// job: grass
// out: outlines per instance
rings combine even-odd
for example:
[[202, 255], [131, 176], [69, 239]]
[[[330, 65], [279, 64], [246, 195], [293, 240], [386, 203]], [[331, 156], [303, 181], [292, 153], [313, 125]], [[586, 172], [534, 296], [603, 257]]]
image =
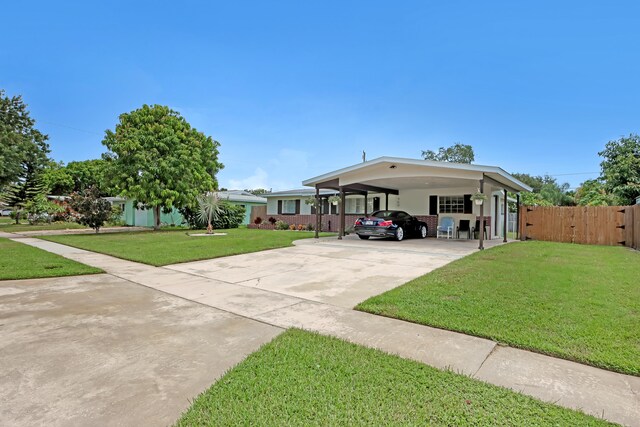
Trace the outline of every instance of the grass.
[[0, 257], [0, 280], [23, 279], [67, 276], [85, 274], [101, 273], [102, 270], [85, 265], [49, 252], [4, 238], [0, 238], [0, 253], [4, 255]]
[[[104, 234], [47, 236], [41, 238], [71, 246], [102, 253], [125, 259], [157, 266], [255, 252], [263, 250], [291, 246], [294, 240], [313, 237], [313, 232], [259, 230], [243, 228], [226, 230], [216, 230], [216, 232], [226, 232], [227, 236], [196, 237], [186, 235], [195, 231], [173, 231], [139, 232]], [[332, 235], [323, 232], [322, 236]]]
[[82, 229], [87, 229], [88, 227], [72, 222], [57, 222], [33, 225], [22, 222], [19, 224], [15, 224], [15, 220], [10, 220], [9, 222], [5, 221], [0, 221], [0, 231], [12, 233], [13, 232], [35, 231], [46, 230]]
[[266, 425], [270, 426], [293, 425], [315, 426], [334, 425], [443, 425], [578, 425], [583, 426], [610, 425], [603, 421], [584, 414], [539, 401], [533, 398], [447, 371], [441, 371], [423, 364], [328, 337], [293, 329], [284, 333], [239, 364], [198, 397], [177, 422], [177, 426]]
[[500, 246], [463, 258], [397, 288], [360, 303], [355, 309], [487, 338], [513, 346], [559, 357], [631, 375], [640, 376], [640, 253], [621, 247], [593, 246], [543, 242], [523, 242]]

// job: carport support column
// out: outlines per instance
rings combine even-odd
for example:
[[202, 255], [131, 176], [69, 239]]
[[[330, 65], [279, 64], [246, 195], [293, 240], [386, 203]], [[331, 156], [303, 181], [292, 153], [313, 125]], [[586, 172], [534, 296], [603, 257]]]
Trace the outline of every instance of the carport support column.
[[364, 216], [367, 217], [368, 211], [367, 213], [368, 207], [368, 193], [365, 192], [364, 195]]
[[315, 234], [314, 236], [316, 239], [319, 238], [319, 230], [321, 222], [321, 209], [322, 205], [320, 197], [319, 189], [320, 188], [316, 187], [315, 202], [316, 225], [315, 230]]
[[520, 212], [521, 206], [520, 199], [520, 195], [521, 194], [517, 193], [516, 198], [516, 206], [517, 210], [516, 219], [516, 239], [520, 239], [521, 234], [520, 233]]
[[508, 204], [507, 195], [508, 193], [506, 189], [504, 189], [504, 212], [503, 233], [503, 242], [507, 244], [508, 219]]
[[340, 188], [340, 219], [339, 234], [338, 239], [342, 239], [344, 235], [345, 231], [345, 218], [346, 202], [346, 198], [345, 194], [344, 189], [341, 185]]
[[385, 210], [388, 210], [389, 208], [389, 194], [387, 191], [385, 194]]
[[[483, 246], [484, 237], [484, 204], [485, 200], [480, 206], [480, 208], [479, 231], [478, 229], [479, 237], [479, 245], [478, 249], [480, 250], [484, 250], [484, 244]], [[479, 181], [480, 185], [480, 193], [484, 193], [484, 180], [482, 179]]]

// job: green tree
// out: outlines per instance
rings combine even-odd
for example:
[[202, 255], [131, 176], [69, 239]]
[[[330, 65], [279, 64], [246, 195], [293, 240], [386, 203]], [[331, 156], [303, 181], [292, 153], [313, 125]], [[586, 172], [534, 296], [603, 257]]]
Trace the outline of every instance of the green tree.
[[259, 188], [255, 189], [245, 189], [244, 191], [251, 193], [254, 195], [258, 196], [271, 193], [271, 190], [269, 190], [262, 188]]
[[521, 198], [522, 204], [532, 206], [567, 206], [575, 204], [572, 194], [569, 189], [570, 185], [566, 183], [559, 184], [556, 179], [548, 175], [540, 176], [534, 176], [523, 173], [512, 173], [514, 177], [532, 188], [532, 193], [522, 193]]
[[471, 145], [468, 145], [457, 143], [449, 147], [440, 147], [437, 153], [431, 150], [422, 151], [422, 155], [423, 159], [447, 162], [462, 163], [470, 164], [475, 160], [474, 151]]
[[604, 183], [599, 179], [594, 179], [592, 180], [587, 180], [581, 184], [579, 188], [576, 189], [575, 196], [575, 201], [577, 205], [584, 206], [614, 206], [618, 204], [617, 197], [607, 192]]
[[74, 191], [74, 184], [73, 177], [69, 174], [67, 169], [62, 162], [58, 162], [50, 161], [42, 172], [42, 180], [47, 190], [47, 193], [53, 195], [67, 195]]
[[217, 188], [216, 173], [224, 166], [217, 160], [219, 143], [195, 129], [177, 112], [165, 106], [155, 105], [144, 105], [139, 109], [120, 115], [115, 131], [107, 130], [103, 143], [110, 151], [103, 156], [108, 163], [107, 170], [115, 191], [119, 194], [133, 199], [147, 207], [153, 209], [156, 230], [160, 227], [160, 210], [169, 211], [173, 208], [197, 207], [197, 196]]
[[604, 159], [601, 163], [601, 178], [604, 183], [604, 187], [607, 192], [614, 195], [618, 198], [618, 202], [623, 205], [630, 205], [635, 203], [635, 198], [640, 196], [640, 137], [636, 134], [631, 134], [627, 137], [623, 137], [618, 140], [608, 142], [604, 150], [598, 153]]
[[73, 191], [78, 192], [94, 187], [98, 190], [101, 196], [110, 196], [115, 194], [109, 183], [108, 168], [107, 160], [102, 159], [91, 159], [83, 161], [72, 161], [66, 166], [67, 172], [72, 178], [73, 182]]
[[32, 199], [39, 195], [45, 195], [47, 188], [43, 181], [39, 170], [29, 162], [24, 164], [25, 169], [24, 176], [20, 181], [9, 184], [4, 190], [1, 198], [6, 205], [13, 208], [15, 213], [14, 218], [17, 225], [21, 218], [22, 212], [28, 202]]
[[32, 169], [40, 170], [44, 168], [48, 160], [49, 147], [47, 143], [48, 136], [35, 129], [35, 120], [30, 117], [27, 107], [20, 96], [8, 97], [4, 90], [0, 89], [0, 189], [11, 183], [15, 183], [25, 178], [26, 174]]

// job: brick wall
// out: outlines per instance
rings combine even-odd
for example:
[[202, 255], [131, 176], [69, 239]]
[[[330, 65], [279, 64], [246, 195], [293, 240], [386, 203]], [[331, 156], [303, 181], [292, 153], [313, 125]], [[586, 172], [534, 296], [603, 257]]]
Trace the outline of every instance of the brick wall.
[[[289, 224], [302, 225], [312, 224], [315, 228], [316, 220], [316, 215], [268, 215], [264, 218], [262, 223], [258, 225], [250, 223], [247, 228], [256, 229], [274, 229], [274, 226], [267, 220], [271, 217], [277, 220], [283, 221]], [[338, 232], [340, 223], [340, 216], [335, 214], [326, 214], [322, 216], [322, 231], [331, 231]], [[427, 224], [429, 236], [436, 236], [436, 232], [438, 217], [433, 215], [418, 215], [415, 217]], [[345, 226], [348, 228], [353, 226], [356, 219], [362, 217], [362, 215], [345, 214]]]

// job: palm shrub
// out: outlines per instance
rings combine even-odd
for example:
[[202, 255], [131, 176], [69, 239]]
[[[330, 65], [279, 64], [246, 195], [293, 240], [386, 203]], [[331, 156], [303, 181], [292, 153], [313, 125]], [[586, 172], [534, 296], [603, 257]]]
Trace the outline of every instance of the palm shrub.
[[207, 224], [207, 234], [213, 234], [213, 223], [215, 219], [217, 219], [221, 212], [222, 201], [215, 192], [209, 192], [202, 195], [198, 196], [197, 200], [198, 204], [198, 208], [196, 212], [198, 220]]

